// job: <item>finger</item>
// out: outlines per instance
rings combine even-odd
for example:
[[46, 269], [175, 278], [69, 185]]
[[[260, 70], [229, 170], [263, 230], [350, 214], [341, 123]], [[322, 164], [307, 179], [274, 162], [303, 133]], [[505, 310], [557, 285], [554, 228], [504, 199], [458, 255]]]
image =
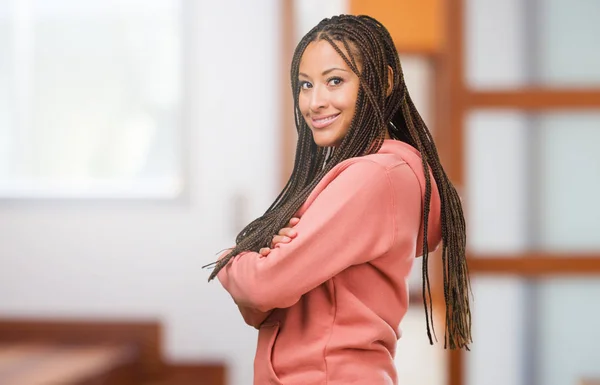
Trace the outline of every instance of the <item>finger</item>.
[[300, 219], [296, 217], [292, 217], [294, 218], [291, 218], [289, 222], [290, 226], [292, 226], [292, 227], [296, 225], [296, 223], [297, 225]]
[[278, 235], [282, 236], [286, 236], [290, 238], [292, 238], [296, 236], [296, 230], [295, 230], [291, 228], [284, 228], [280, 230]]
[[270, 253], [271, 249], [269, 248], [261, 248], [259, 251], [260, 254], [264, 256], [266, 256]]
[[287, 243], [291, 241], [291, 239], [290, 238], [286, 236], [277, 235], [273, 237], [271, 244], [271, 248], [273, 248], [279, 243]]

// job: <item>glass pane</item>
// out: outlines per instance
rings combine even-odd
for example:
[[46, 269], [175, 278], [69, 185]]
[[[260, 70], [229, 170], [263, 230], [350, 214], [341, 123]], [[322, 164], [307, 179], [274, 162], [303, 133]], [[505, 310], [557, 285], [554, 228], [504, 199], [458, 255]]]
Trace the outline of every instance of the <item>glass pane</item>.
[[545, 250], [578, 250], [583, 251], [600, 250], [600, 206], [597, 201], [600, 196], [600, 154], [597, 147], [600, 142], [600, 112], [579, 113], [556, 113], [540, 115], [538, 119], [538, 130], [540, 151], [538, 163], [540, 167], [539, 204], [539, 217], [537, 221], [539, 230], [539, 247]]
[[505, 253], [509, 255], [534, 250], [553, 252], [592, 252], [600, 250], [600, 205], [595, 204], [600, 192], [600, 155], [596, 147], [600, 140], [600, 112], [572, 112], [529, 115], [513, 111], [476, 111], [469, 115], [466, 122], [466, 210], [468, 229], [468, 245], [471, 251], [484, 254]]
[[513, 88], [524, 84], [527, 80], [526, 46], [523, 38], [525, 34], [524, 9], [526, 0], [465, 0], [465, 26], [465, 69], [467, 83], [474, 88]]
[[468, 84], [475, 89], [494, 89], [513, 88], [534, 85], [542, 85], [552, 87], [600, 87], [600, 50], [596, 49], [600, 28], [597, 17], [600, 13], [600, 2], [595, 0], [546, 0], [542, 1], [514, 0], [495, 1], [491, 0], [465, 0], [465, 70]]
[[402, 68], [407, 88], [416, 107], [428, 127], [433, 133], [435, 129], [432, 124], [432, 113], [434, 98], [432, 94], [433, 86], [433, 71], [432, 64], [429, 57], [413, 54], [400, 54]]
[[524, 281], [514, 278], [473, 278], [472, 281], [474, 300], [472, 304], [473, 340], [471, 351], [464, 355], [466, 362], [466, 385], [533, 385], [524, 381], [525, 362], [524, 358], [525, 334], [526, 330], [524, 316], [526, 287]]
[[545, 0], [536, 2], [540, 5], [538, 14], [539, 19], [538, 44], [539, 56], [536, 61], [537, 79], [532, 79], [537, 83], [554, 86], [600, 87], [600, 51], [598, 47], [598, 39], [600, 35], [600, 24], [597, 19], [600, 14], [600, 1], [594, 0]]
[[466, 126], [466, 155], [465, 163], [466, 171], [465, 192], [464, 196], [468, 235], [467, 240], [470, 251], [482, 253], [496, 252], [503, 253], [515, 253], [525, 250], [528, 244], [527, 223], [527, 196], [526, 171], [523, 166], [526, 162], [526, 155], [527, 116], [521, 113], [500, 111], [477, 111], [467, 117]]
[[537, 384], [549, 385], [580, 384], [581, 378], [595, 378], [600, 379], [600, 351], [597, 346], [600, 339], [600, 308], [597, 304], [600, 297], [600, 278], [590, 279], [554, 279], [541, 282], [538, 289], [538, 309], [537, 320], [539, 325], [537, 339]]
[[536, 281], [502, 278], [473, 278], [473, 289], [475, 299], [473, 306], [473, 350], [465, 355], [466, 363], [467, 385], [487, 384], [536, 385], [580, 385], [582, 379], [600, 378], [600, 353], [597, 342], [600, 338], [600, 308], [596, 305], [600, 292], [600, 277], [587, 279], [557, 278]]
[[[6, 50], [9, 61], [15, 63], [14, 85], [11, 89], [12, 104], [1, 103], [0, 110], [7, 109], [17, 118], [10, 125], [10, 134], [3, 136], [14, 151], [9, 163], [13, 166], [0, 172], [0, 188], [3, 193], [14, 191], [25, 194], [31, 191], [58, 191], [92, 194], [114, 187], [117, 193], [164, 191], [175, 195], [181, 187], [181, 135], [180, 124], [182, 60], [180, 2], [163, 0], [143, 1], [136, 0], [93, 2], [66, 0], [48, 2], [39, 0], [29, 2], [13, 2], [13, 9], [5, 16], [15, 25], [12, 49]], [[0, 66], [0, 79], [6, 73]]]

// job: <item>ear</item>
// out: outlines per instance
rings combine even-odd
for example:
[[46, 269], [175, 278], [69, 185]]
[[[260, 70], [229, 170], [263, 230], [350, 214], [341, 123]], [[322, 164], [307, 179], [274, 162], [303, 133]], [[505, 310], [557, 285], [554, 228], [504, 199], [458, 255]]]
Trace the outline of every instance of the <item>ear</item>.
[[388, 86], [386, 92], [386, 97], [389, 97], [392, 92], [393, 88], [393, 80], [394, 74], [392, 69], [391, 66], [388, 65]]

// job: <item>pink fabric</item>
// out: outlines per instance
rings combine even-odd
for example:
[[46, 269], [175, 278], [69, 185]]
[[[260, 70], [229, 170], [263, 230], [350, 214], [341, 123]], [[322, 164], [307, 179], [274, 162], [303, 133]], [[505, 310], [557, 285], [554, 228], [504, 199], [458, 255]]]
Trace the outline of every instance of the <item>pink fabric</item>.
[[[298, 235], [289, 244], [279, 244], [266, 258], [255, 252], [246, 252], [235, 257], [217, 276], [239, 307], [246, 322], [259, 329], [258, 344], [255, 359], [254, 384], [316, 385], [321, 384], [337, 385], [362, 384], [374, 385], [397, 384], [394, 356], [400, 333], [399, 325], [407, 310], [409, 297], [407, 281], [415, 258], [422, 254], [422, 211], [425, 188], [425, 180], [419, 151], [402, 142], [387, 139], [378, 153], [345, 161], [335, 167], [316, 187], [298, 213], [300, 220], [295, 227]], [[440, 198], [432, 176], [432, 195], [428, 231], [429, 250], [433, 251], [440, 243]]]

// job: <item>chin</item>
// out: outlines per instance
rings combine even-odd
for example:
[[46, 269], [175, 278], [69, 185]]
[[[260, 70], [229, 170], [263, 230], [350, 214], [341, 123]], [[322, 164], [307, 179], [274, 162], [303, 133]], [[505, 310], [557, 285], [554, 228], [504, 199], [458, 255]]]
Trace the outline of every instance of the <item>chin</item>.
[[316, 135], [313, 130], [313, 138], [318, 147], [336, 147], [342, 140], [342, 138], [332, 137], [323, 133], [317, 134]]
[[315, 140], [315, 143], [320, 147], [336, 147], [339, 143], [339, 141], [329, 140]]

